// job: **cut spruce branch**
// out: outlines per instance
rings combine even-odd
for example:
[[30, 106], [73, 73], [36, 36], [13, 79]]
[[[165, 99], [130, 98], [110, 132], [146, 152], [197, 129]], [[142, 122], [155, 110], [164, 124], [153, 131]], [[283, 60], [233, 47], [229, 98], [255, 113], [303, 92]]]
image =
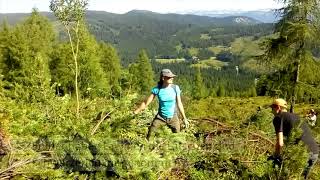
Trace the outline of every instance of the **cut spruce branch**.
[[17, 162], [13, 164], [9, 167], [5, 169], [1, 170], [0, 168], [0, 180], [4, 179], [8, 177], [12, 177], [14, 174], [14, 170], [19, 167], [26, 165], [33, 162], [45, 159], [47, 159], [47, 158], [43, 156], [39, 156], [41, 157], [30, 159], [22, 160]]
[[218, 121], [219, 120], [217, 120], [210, 118], [203, 118], [201, 119], [191, 119], [194, 120], [202, 120], [207, 121], [218, 124], [219, 125], [225, 128], [232, 128], [232, 126], [228, 125]]
[[242, 163], [265, 163], [265, 161], [239, 161]]
[[[222, 127], [224, 131], [227, 131], [228, 129], [231, 130], [232, 128], [232, 131], [238, 131], [235, 128], [229, 125], [223, 123], [211, 118], [204, 118], [200, 119], [192, 119], [195, 120], [202, 120], [211, 122], [216, 124]], [[268, 138], [261, 135], [257, 133], [251, 132], [248, 133], [250, 134], [264, 140], [272, 145], [274, 145], [273, 141], [269, 139]]]
[[258, 137], [268, 142], [272, 145], [274, 145], [273, 141], [271, 141], [271, 140], [267, 138], [262, 136], [262, 135], [256, 133], [250, 132], [248, 132], [252, 135]]
[[99, 121], [96, 125], [91, 132], [91, 135], [94, 135], [97, 130], [102, 122], [108, 117], [109, 117], [109, 116], [112, 112], [116, 110], [116, 108], [112, 110], [99, 120]]

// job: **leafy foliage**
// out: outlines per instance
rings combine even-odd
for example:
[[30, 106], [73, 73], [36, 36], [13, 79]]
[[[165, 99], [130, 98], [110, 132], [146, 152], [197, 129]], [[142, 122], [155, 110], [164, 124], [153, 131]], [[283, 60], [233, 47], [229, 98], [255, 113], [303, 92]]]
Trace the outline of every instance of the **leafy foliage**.
[[5, 26], [2, 34], [4, 41], [2, 41], [1, 52], [3, 52], [1, 61], [3, 65], [2, 73], [4, 77], [5, 85], [12, 97], [17, 98], [22, 98], [22, 100], [31, 101], [42, 101], [44, 96], [47, 96], [50, 84], [49, 58], [55, 40], [55, 36], [53, 29], [47, 18], [42, 17], [35, 9], [30, 17], [22, 24], [12, 29], [7, 29]]
[[[109, 82], [107, 78], [106, 79], [107, 74], [103, 70], [101, 62], [103, 58], [99, 50], [99, 45], [94, 38], [89, 34], [84, 25], [82, 25], [79, 32], [80, 39], [79, 48], [79, 52], [78, 56], [80, 72], [79, 75], [79, 88], [81, 96], [84, 97], [109, 96], [110, 88]], [[70, 44], [60, 44], [56, 49], [51, 62], [51, 70], [53, 73], [53, 79], [59, 84], [58, 90], [62, 94], [73, 93], [75, 92], [74, 81], [75, 72], [71, 65], [74, 65], [73, 57], [71, 51]], [[116, 72], [112, 70], [109, 73]]]
[[122, 69], [120, 59], [118, 55], [117, 51], [113, 46], [109, 44], [101, 43], [100, 46], [102, 54], [102, 57], [100, 62], [103, 70], [105, 72], [107, 80], [108, 81], [111, 88], [112, 94], [115, 96], [119, 96], [119, 95], [121, 92], [121, 84], [120, 86], [121, 73]]

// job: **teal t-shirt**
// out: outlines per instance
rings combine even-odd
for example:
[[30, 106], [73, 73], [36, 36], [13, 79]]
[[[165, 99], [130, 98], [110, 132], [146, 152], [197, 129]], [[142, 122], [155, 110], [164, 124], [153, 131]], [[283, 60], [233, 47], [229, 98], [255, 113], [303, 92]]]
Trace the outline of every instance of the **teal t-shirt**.
[[175, 85], [171, 85], [165, 88], [154, 87], [152, 90], [152, 93], [158, 97], [159, 103], [159, 108], [158, 112], [162, 117], [167, 118], [171, 118], [174, 116], [176, 104], [176, 96], [180, 96], [181, 92], [179, 86]]

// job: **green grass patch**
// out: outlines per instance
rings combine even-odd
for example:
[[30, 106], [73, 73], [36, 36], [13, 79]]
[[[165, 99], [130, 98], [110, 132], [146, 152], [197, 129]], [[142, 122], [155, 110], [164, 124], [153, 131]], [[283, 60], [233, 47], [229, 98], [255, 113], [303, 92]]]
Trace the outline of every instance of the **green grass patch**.
[[215, 59], [215, 56], [213, 59], [203, 60], [202, 63], [212, 66], [217, 67], [221, 67], [226, 65], [226, 63]]
[[178, 51], [178, 52], [182, 50], [182, 44], [178, 44], [180, 45], [175, 46], [176, 51]]
[[193, 64], [189, 66], [191, 67], [196, 68], [200, 67], [198, 68], [210, 68], [212, 67], [206, 64], [202, 64], [200, 63], [198, 64]]
[[263, 52], [263, 50], [261, 50], [259, 45], [259, 41], [252, 41], [253, 37], [240, 37], [242, 38], [237, 38], [233, 43], [232, 41], [231, 48], [231, 52], [234, 54], [236, 54], [244, 56], [257, 56], [262, 54]]
[[200, 37], [200, 39], [207, 40], [211, 39], [212, 38], [208, 35], [210, 34], [201, 34]]
[[214, 28], [210, 30], [213, 32], [220, 32], [224, 30], [224, 28]]
[[230, 48], [223, 46], [216, 46], [214, 47], [209, 47], [208, 49], [214, 53], [217, 54], [224, 50], [228, 50]]
[[197, 48], [189, 48], [188, 50], [191, 55], [193, 56], [197, 56], [199, 51]]
[[225, 62], [223, 62], [215, 59], [215, 57], [213, 57], [210, 59], [198, 61], [200, 62], [196, 64], [192, 64], [191, 67], [209, 68], [213, 68], [217, 69], [227, 65], [229, 65]]
[[185, 62], [185, 59], [156, 59], [156, 62], [163, 64], [172, 63], [178, 63]]

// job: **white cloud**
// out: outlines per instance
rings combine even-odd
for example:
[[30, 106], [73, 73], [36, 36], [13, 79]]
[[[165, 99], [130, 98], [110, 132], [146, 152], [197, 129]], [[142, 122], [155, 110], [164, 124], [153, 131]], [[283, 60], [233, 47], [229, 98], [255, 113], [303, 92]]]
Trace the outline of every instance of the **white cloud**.
[[[129, 11], [133, 9], [148, 10], [156, 12], [160, 12], [164, 13], [169, 12], [173, 12], [189, 10], [221, 10], [225, 9], [232, 10], [251, 10], [262, 9], [275, 8], [281, 6], [273, 0], [89, 0], [89, 10], [99, 10], [117, 13], [124, 13]], [[0, 0], [0, 12], [4, 13], [7, 12], [30, 12], [33, 7], [37, 7], [40, 11], [49, 11], [49, 6], [50, 0]]]
[[238, 10], [236, 9], [247, 10], [266, 9], [278, 7], [280, 6], [273, 0], [133, 0], [95, 0], [90, 3], [89, 9], [102, 10], [110, 12], [123, 13], [129, 11], [133, 9], [148, 10], [158, 12], [173, 12], [187, 10], [220, 10], [227, 9]]
[[32, 12], [30, 11], [34, 8], [36, 8], [42, 11], [49, 11], [49, 0], [0, 0], [0, 13], [7, 13], [26, 12]]

